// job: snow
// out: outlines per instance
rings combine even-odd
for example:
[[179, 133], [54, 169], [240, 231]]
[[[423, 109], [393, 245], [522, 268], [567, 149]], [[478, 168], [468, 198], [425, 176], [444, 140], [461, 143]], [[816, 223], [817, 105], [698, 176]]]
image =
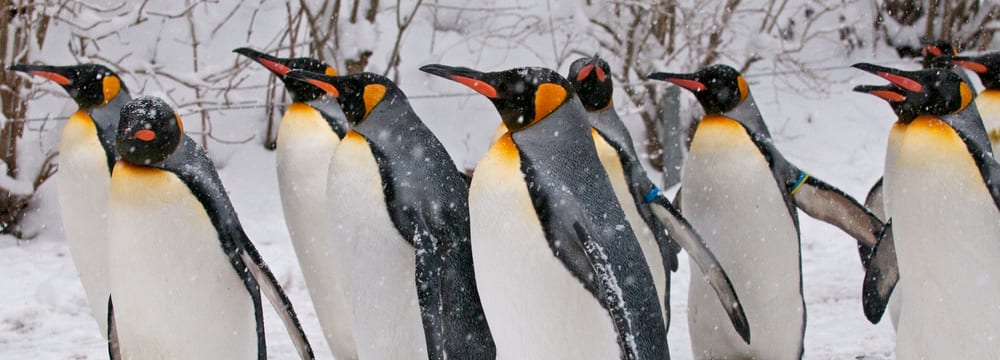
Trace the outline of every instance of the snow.
[[[421, 64], [440, 63], [491, 71], [523, 66], [557, 66], [564, 74], [572, 60], [595, 53], [596, 47], [582, 55], [551, 48], [554, 42], [593, 42], [586, 36], [549, 35], [546, 29], [561, 31], [585, 28], [595, 8], [570, 8], [565, 1], [439, 1], [423, 4], [429, 9], [419, 11], [403, 41], [400, 87], [410, 96], [410, 103], [452, 155], [460, 169], [472, 168], [485, 152], [500, 119], [490, 101], [451, 82], [417, 71]], [[853, 85], [885, 83], [848, 65], [863, 60], [912, 69], [918, 65], [899, 60], [887, 46], [851, 50], [838, 42], [821, 42], [796, 54], [796, 59], [804, 68], [817, 69], [817, 77], [807, 81], [786, 72], [798, 65], [772, 61], [773, 50], [796, 48], [798, 43], [753, 36], [729, 41], [722, 51], [766, 56], [745, 74], [779, 150], [798, 167], [860, 199], [881, 175], [886, 140], [894, 115], [884, 102], [874, 97], [850, 92]], [[0, 359], [102, 359], [108, 354], [89, 311], [63, 235], [54, 180], [41, 187], [24, 226], [28, 241], [0, 235], [0, 353]], [[195, 100], [193, 91], [163, 76], [149, 76], [160, 70], [191, 84], [203, 84], [211, 74], [226, 72], [237, 63], [231, 49], [247, 45], [274, 54], [286, 25], [284, 4], [262, 1], [238, 6], [232, 20], [217, 28], [212, 24], [200, 24], [197, 38], [207, 44], [199, 49], [199, 72], [192, 68], [189, 30], [185, 18], [170, 22], [154, 15], [141, 24], [130, 24], [136, 17], [136, 7], [124, 6], [110, 22], [86, 11], [78, 23], [97, 27], [85, 31], [94, 35], [115, 33], [123, 44], [107, 45], [78, 58], [133, 70], [122, 78], [134, 95], [164, 95], [172, 105], [222, 102], [221, 95]], [[257, 138], [245, 144], [209, 143], [209, 151], [245, 228], [293, 302], [318, 358], [331, 359], [289, 240], [281, 210], [275, 171], [275, 153], [263, 149], [264, 109], [252, 108], [210, 112], [214, 135], [223, 139]], [[893, 359], [894, 333], [888, 321], [872, 326], [864, 317], [860, 301], [862, 271], [853, 239], [835, 228], [800, 214], [804, 289], [807, 309], [805, 359]], [[366, 49], [375, 51], [368, 69], [382, 73], [396, 33], [395, 8], [383, 6], [378, 27], [363, 21], [339, 30], [356, 35], [341, 38], [341, 50], [322, 49], [347, 56]], [[672, 321], [668, 337], [673, 359], [691, 359], [686, 308], [690, 274], [687, 256], [681, 256], [680, 270], [672, 275]], [[247, 88], [226, 93], [226, 100], [241, 104], [263, 104], [269, 72], [251, 64], [241, 69], [236, 82]], [[269, 354], [276, 359], [295, 358], [295, 352], [274, 311], [266, 313]], [[43, 152], [53, 149], [62, 123], [52, 122], [42, 128], [32, 125], [20, 148]], [[44, 60], [60, 65], [72, 63], [64, 44], [71, 43], [68, 31], [51, 35], [45, 49], [31, 49]], [[638, 106], [630, 106], [619, 86], [614, 103], [640, 148], [644, 147]], [[31, 101], [32, 116], [67, 116], [73, 111], [62, 94]], [[868, 4], [856, 4], [845, 13], [861, 35], [869, 33], [871, 11]], [[669, 63], [656, 59], [655, 71], [688, 71], [692, 54], [682, 54]], [[198, 21], [218, 21], [228, 15], [232, 5], [192, 12]], [[152, 2], [155, 11], [172, 15], [184, 10], [179, 5]], [[184, 116], [189, 134], [202, 131], [199, 117]], [[687, 31], [703, 32], [713, 24], [702, 18]], [[694, 104], [693, 96], [684, 91], [681, 103]], [[195, 107], [176, 108], [177, 114], [192, 114]], [[720, 61], [734, 66], [736, 57], [721, 56]], [[745, 24], [745, 33], [757, 34], [756, 25]], [[658, 170], [649, 169], [655, 183], [661, 181]], [[620, 54], [600, 53], [611, 63]], [[62, 93], [55, 85], [45, 84], [38, 87]], [[403, 1], [404, 15], [414, 2]], [[786, 26], [788, 18], [780, 18], [776, 26]], [[681, 114], [697, 111], [686, 105]], [[277, 55], [288, 56], [284, 47]]]

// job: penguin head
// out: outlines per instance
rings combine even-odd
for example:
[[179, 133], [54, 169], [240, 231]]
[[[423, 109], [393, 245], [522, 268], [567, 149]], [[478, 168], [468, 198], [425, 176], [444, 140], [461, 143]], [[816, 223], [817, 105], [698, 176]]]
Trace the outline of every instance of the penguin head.
[[482, 72], [472, 69], [434, 64], [421, 67], [422, 71], [458, 82], [489, 98], [498, 111], [506, 127], [511, 131], [519, 131], [543, 119], [572, 98], [575, 93], [571, 84], [554, 70], [538, 67], [517, 68], [495, 72]]
[[610, 68], [608, 64], [596, 54], [590, 58], [580, 58], [572, 63], [568, 75], [569, 80], [587, 111], [597, 111], [602, 110], [611, 105], [613, 92], [613, 83], [610, 74]]
[[690, 74], [654, 73], [649, 75], [650, 79], [667, 81], [693, 92], [700, 103], [708, 114], [719, 114], [727, 112], [740, 105], [749, 95], [749, 86], [738, 70], [726, 65], [713, 65]]
[[980, 78], [984, 86], [988, 89], [1000, 89], [1000, 52], [995, 52], [977, 56], [956, 56], [952, 58], [952, 62], [957, 65], [961, 66], [976, 73]]
[[951, 69], [953, 65], [950, 59], [958, 53], [956, 46], [950, 40], [942, 39], [923, 41], [921, 50], [922, 58], [921, 63], [925, 69]]
[[130, 101], [121, 109], [119, 125], [117, 131], [117, 150], [123, 160], [133, 164], [146, 166], [156, 164], [164, 160], [172, 154], [180, 143], [183, 136], [183, 125], [180, 119], [169, 105], [163, 100], [157, 97], [143, 96]]
[[323, 89], [318, 88], [305, 82], [287, 77], [286, 74], [293, 70], [300, 70], [325, 74], [329, 76], [334, 76], [338, 75], [335, 69], [328, 65], [318, 60], [306, 57], [292, 58], [279, 58], [244, 47], [233, 50], [233, 52], [246, 56], [260, 64], [280, 78], [283, 82], [293, 101], [300, 102], [305, 102], [314, 100], [322, 96], [326, 93]]
[[917, 97], [907, 97], [905, 90], [891, 84], [886, 85], [859, 85], [853, 88], [853, 91], [870, 94], [878, 97], [888, 102], [894, 113], [898, 116], [900, 121], [907, 122], [915, 118], [919, 115], [919, 107], [916, 100]]
[[974, 99], [974, 94], [970, 86], [960, 76], [949, 70], [941, 69], [932, 69], [912, 71], [906, 71], [865, 63], [859, 63], [852, 66], [881, 77], [889, 81], [908, 102], [912, 102], [917, 113], [938, 116], [956, 113], [965, 109]]
[[40, 76], [53, 81], [62, 86], [78, 105], [81, 109], [88, 109], [105, 105], [113, 99], [121, 92], [127, 90], [117, 74], [105, 66], [96, 64], [84, 64], [68, 66], [58, 66], [17, 64], [8, 68], [8, 70], [28, 73], [34, 75]]
[[286, 77], [300, 80], [321, 89], [336, 99], [340, 105], [347, 119], [352, 126], [356, 125], [364, 121], [374, 108], [392, 91], [399, 91], [395, 84], [389, 79], [381, 75], [366, 72], [344, 76], [329, 76], [313, 72], [294, 70], [287, 73]]

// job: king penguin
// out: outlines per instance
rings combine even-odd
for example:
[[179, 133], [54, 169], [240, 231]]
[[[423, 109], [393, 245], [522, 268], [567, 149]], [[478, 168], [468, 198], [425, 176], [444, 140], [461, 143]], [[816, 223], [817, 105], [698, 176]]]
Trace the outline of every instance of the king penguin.
[[9, 69], [43, 77], [61, 85], [80, 107], [64, 126], [60, 139], [57, 184], [61, 216], [70, 252], [84, 288], [92, 314], [97, 321], [102, 337], [107, 337], [109, 306], [107, 215], [107, 199], [112, 167], [117, 158], [115, 147], [115, 132], [118, 126], [120, 109], [131, 99], [129, 92], [117, 74], [104, 66], [95, 64], [83, 64], [72, 66], [16, 65]]
[[115, 308], [114, 324], [118, 335], [110, 339], [112, 357], [126, 359], [267, 359], [261, 291], [268, 297], [291, 337], [300, 358], [310, 359], [314, 357], [290, 302], [245, 233], [213, 166], [203, 149], [184, 134], [181, 120], [163, 100], [155, 97], [141, 97], [127, 103], [121, 110], [121, 121], [117, 130], [117, 148], [121, 157], [113, 170], [108, 205], [108, 220], [110, 281]]
[[404, 93], [390, 79], [371, 73], [335, 77], [295, 70], [286, 76], [305, 81], [324, 89], [340, 103], [352, 128], [338, 147], [331, 161], [328, 187], [330, 239], [335, 245], [334, 259], [342, 276], [348, 277], [348, 294], [353, 304], [353, 324], [359, 357], [363, 359], [459, 358], [468, 359], [494, 359], [496, 350], [478, 294], [470, 242], [467, 182], [442, 144], [412, 109]]
[[688, 318], [694, 356], [700, 359], [796, 359], [802, 356], [806, 314], [802, 290], [800, 239], [796, 207], [847, 232], [863, 246], [874, 247], [881, 235], [884, 223], [848, 195], [798, 168], [785, 159], [775, 146], [744, 78], [737, 70], [725, 65], [714, 65], [690, 74], [653, 73], [649, 78], [671, 82], [694, 93], [706, 113], [697, 128], [682, 172], [681, 211], [699, 231], [732, 278], [747, 315], [751, 332], [755, 335], [751, 344], [746, 344], [728, 327], [723, 325], [727, 316], [718, 305], [708, 302], [709, 290], [699, 271], [692, 270], [688, 306]]
[[737, 331], [745, 340], [749, 341], [749, 327], [733, 286], [721, 265], [698, 234], [649, 178], [641, 164], [628, 129], [615, 110], [612, 102], [613, 86], [609, 64], [595, 54], [592, 58], [581, 58], [571, 63], [568, 79], [576, 91], [587, 113], [588, 119], [594, 130], [592, 134], [602, 164], [610, 179], [619, 202], [638, 240], [655, 281], [668, 331], [670, 320], [670, 271], [676, 271], [678, 244], [672, 238], [678, 239], [704, 273], [709, 274], [707, 279], [718, 295]]
[[276, 154], [279, 191], [288, 231], [328, 345], [337, 359], [357, 359], [357, 352], [351, 328], [350, 307], [344, 293], [344, 284], [337, 281], [335, 264], [332, 258], [334, 250], [327, 233], [327, 184], [330, 159], [348, 129], [346, 118], [338, 103], [323, 90], [308, 83], [284, 76], [291, 70], [300, 70], [337, 75], [332, 67], [312, 58], [279, 58], [247, 48], [239, 48], [234, 51], [259, 63], [282, 80], [292, 100], [281, 121], [278, 132]]
[[1000, 166], [988, 151], [990, 145], [974, 104], [974, 95], [968, 83], [951, 71], [937, 69], [918, 71], [903, 71], [870, 64], [855, 64], [857, 68], [877, 75], [891, 82], [905, 99], [916, 103], [919, 115], [909, 120], [901, 118], [896, 125], [906, 128], [890, 140], [887, 154], [884, 185], [888, 214], [892, 219], [896, 240], [895, 247], [900, 281], [895, 287], [905, 301], [901, 304], [896, 339], [897, 358], [948, 358], [991, 359], [1000, 357], [1000, 312], [994, 299], [1000, 298], [1000, 240]]
[[992, 144], [992, 151], [994, 158], [1000, 154], [1000, 51], [976, 56], [956, 56], [952, 58], [954, 63], [977, 74], [984, 88], [976, 98], [975, 103]]
[[666, 331], [657, 291], [643, 253], [621, 208], [595, 149], [585, 109], [567, 80], [551, 69], [532, 67], [490, 72], [434, 64], [421, 67], [422, 71], [461, 83], [492, 100], [507, 130], [491, 147], [474, 172], [469, 195], [474, 264], [483, 305], [497, 344], [497, 356], [502, 359], [669, 359]]

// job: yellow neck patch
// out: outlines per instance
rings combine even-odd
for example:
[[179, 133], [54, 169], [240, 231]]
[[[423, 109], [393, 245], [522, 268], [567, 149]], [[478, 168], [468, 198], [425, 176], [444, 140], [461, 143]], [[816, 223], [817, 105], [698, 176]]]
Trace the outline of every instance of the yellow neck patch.
[[561, 105], [565, 100], [567, 96], [567, 92], [562, 86], [551, 83], [546, 83], [538, 86], [535, 97], [535, 116], [532, 122], [535, 122], [543, 118], [548, 115]]
[[365, 106], [365, 113], [364, 117], [367, 117], [371, 111], [382, 99], [386, 93], [386, 89], [384, 85], [378, 84], [370, 84], [365, 87], [363, 93], [363, 98]]
[[104, 101], [102, 105], [106, 104], [112, 100], [120, 92], [121, 86], [120, 79], [116, 76], [106, 76], [103, 80], [102, 88], [103, 88]]
[[338, 76], [338, 75], [337, 71], [333, 68], [329, 66], [327, 66], [325, 70], [325, 74], [328, 76]]

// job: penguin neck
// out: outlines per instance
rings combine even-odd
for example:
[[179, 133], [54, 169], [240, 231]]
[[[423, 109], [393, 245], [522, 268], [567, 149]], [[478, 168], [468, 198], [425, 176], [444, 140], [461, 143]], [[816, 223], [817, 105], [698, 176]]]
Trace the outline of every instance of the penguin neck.
[[748, 94], [746, 98], [736, 107], [719, 115], [730, 118], [738, 122], [750, 132], [756, 136], [762, 136], [767, 139], [771, 138], [769, 131], [762, 117], [752, 94]]
[[116, 96], [105, 105], [83, 110], [88, 113], [96, 128], [99, 139], [107, 157], [109, 171], [113, 170], [114, 164], [118, 159], [116, 147], [116, 136], [120, 115], [121, 109], [132, 99], [127, 89], [122, 87]]
[[346, 117], [337, 101], [333, 98], [329, 96], [321, 96], [319, 98], [303, 102], [307, 105], [318, 111], [333, 131], [341, 138], [345, 136], [349, 126], [347, 122]]
[[940, 116], [941, 119], [955, 130], [966, 144], [972, 149], [975, 149], [985, 154], [992, 156], [992, 146], [975, 102], [971, 102], [965, 109], [956, 113]]
[[624, 151], [627, 155], [633, 159], [637, 159], [635, 148], [629, 131], [617, 113], [612, 107], [603, 110], [588, 112], [588, 120], [593, 128], [620, 153]]
[[381, 100], [371, 110], [363, 120], [353, 126], [353, 130], [358, 132], [370, 139], [374, 136], [379, 136], [388, 129], [405, 129], [411, 127], [425, 127], [413, 110], [404, 94], [396, 88], [392, 87], [387, 87], [387, 91]]
[[969, 74], [965, 71], [963, 67], [957, 66], [951, 66], [950, 71], [958, 75], [969, 85], [969, 89], [972, 93], [973, 96], [976, 96], [978, 93], [972, 84]]
[[[544, 118], [529, 127], [518, 130], [511, 133], [512, 140], [521, 151], [522, 156], [530, 154], [568, 154], [562, 151], [563, 144], [571, 144], [586, 143], [591, 144], [592, 150], [591, 127], [585, 109], [577, 97], [573, 97]], [[588, 141], [574, 141], [577, 139], [588, 139]], [[572, 139], [567, 141], [562, 139]]]

